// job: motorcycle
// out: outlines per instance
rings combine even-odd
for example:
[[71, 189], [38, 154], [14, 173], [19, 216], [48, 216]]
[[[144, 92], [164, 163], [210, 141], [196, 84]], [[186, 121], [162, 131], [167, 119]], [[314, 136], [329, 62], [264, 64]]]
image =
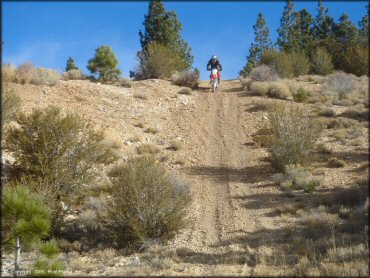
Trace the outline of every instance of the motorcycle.
[[213, 69], [212, 68], [210, 77], [211, 79], [211, 86], [212, 92], [215, 92], [219, 84], [218, 79], [218, 69]]

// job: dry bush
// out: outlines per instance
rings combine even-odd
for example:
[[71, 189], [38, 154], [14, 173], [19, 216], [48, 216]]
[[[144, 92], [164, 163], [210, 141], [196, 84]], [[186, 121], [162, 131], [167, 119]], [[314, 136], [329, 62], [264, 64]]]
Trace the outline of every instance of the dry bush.
[[275, 104], [271, 101], [262, 99], [260, 100], [254, 100], [252, 101], [252, 105], [253, 105], [255, 110], [267, 111], [267, 110], [271, 109], [271, 107]]
[[34, 68], [33, 64], [30, 62], [26, 62], [28, 63], [24, 63], [17, 67], [16, 72], [16, 82], [22, 84], [26, 84], [30, 83], [33, 74]]
[[255, 137], [256, 141], [268, 149], [272, 156], [273, 162], [278, 168], [283, 169], [285, 165], [292, 164], [299, 164], [304, 165], [309, 163], [313, 158], [315, 149], [314, 148], [314, 144], [319, 138], [321, 132], [321, 128], [308, 112], [300, 108], [280, 105], [275, 105], [269, 112], [269, 123], [268, 127], [260, 129], [258, 133]]
[[170, 144], [169, 149], [176, 151], [181, 150], [183, 147], [183, 143], [180, 141], [172, 141]]
[[142, 141], [142, 137], [140, 135], [136, 134], [132, 136], [128, 139], [128, 140], [132, 142], [140, 142]]
[[328, 76], [326, 83], [323, 85], [322, 90], [323, 93], [329, 95], [333, 95], [339, 97], [340, 99], [344, 98], [355, 90], [356, 86], [353, 76], [345, 73], [343, 72], [337, 72]]
[[191, 95], [192, 95], [192, 90], [190, 88], [186, 87], [184, 88], [183, 88], [177, 92], [178, 94]]
[[275, 70], [270, 67], [265, 65], [262, 65], [255, 68], [253, 68], [249, 75], [250, 79], [254, 81], [260, 81], [264, 82], [269, 81], [275, 81], [279, 79], [279, 77]]
[[37, 68], [33, 71], [31, 81], [31, 83], [37, 85], [46, 85], [53, 86], [57, 84], [60, 80], [61, 79], [61, 75], [57, 72], [53, 70], [44, 68]]
[[326, 50], [325, 48], [319, 47], [313, 51], [311, 58], [311, 64], [312, 70], [315, 74], [322, 75], [326, 75], [330, 74], [333, 70], [334, 66], [330, 55]]
[[114, 264], [113, 260], [116, 256], [117, 255], [117, 251], [115, 249], [111, 248], [105, 248], [107, 249], [99, 250], [96, 252], [96, 256], [101, 260], [104, 265], [114, 266]]
[[292, 95], [288, 86], [283, 82], [276, 81], [274, 82], [269, 83], [268, 96], [273, 98], [286, 99], [287, 99], [293, 96]]
[[185, 165], [186, 163], [185, 159], [179, 159], [175, 161], [174, 164], [177, 165]]
[[335, 110], [322, 104], [317, 106], [317, 110], [318, 116], [327, 117], [334, 117], [336, 114]]
[[330, 129], [340, 129], [354, 127], [359, 127], [361, 124], [357, 121], [352, 119], [341, 117], [335, 117], [337, 118], [330, 119], [328, 123], [327, 124], [327, 128]]
[[299, 88], [295, 94], [294, 93], [293, 97], [296, 102], [304, 102], [308, 101], [309, 97], [309, 92], [303, 89], [304, 88]]
[[281, 78], [289, 78], [293, 77], [293, 68], [291, 59], [290, 55], [284, 52], [278, 52], [272, 49], [265, 51], [262, 55], [261, 60], [261, 64], [267, 65], [268, 66], [274, 69]]
[[83, 210], [78, 216], [78, 219], [79, 225], [82, 225], [83, 229], [87, 229], [87, 231], [91, 231], [92, 232], [96, 231], [98, 227], [97, 224], [97, 212], [94, 210], [88, 209]]
[[187, 209], [190, 203], [190, 195], [188, 185], [175, 177], [168, 175], [165, 170], [150, 157], [140, 157], [129, 161], [112, 169], [109, 174], [112, 184], [112, 197], [106, 208], [106, 213], [102, 219], [107, 235], [116, 247], [129, 246], [142, 249], [146, 248], [156, 243], [163, 243], [172, 238], [183, 228], [187, 225]]
[[148, 144], [143, 144], [136, 148], [138, 154], [155, 154], [160, 152], [160, 148], [152, 144], [146, 143]]
[[306, 231], [310, 234], [319, 233], [321, 234], [322, 232], [327, 231], [334, 227], [338, 226], [340, 221], [339, 216], [338, 214], [332, 214], [328, 213], [328, 211], [327, 207], [323, 206], [318, 206], [320, 207], [308, 209], [310, 210], [302, 213], [302, 219], [301, 219], [303, 223], [306, 227]]
[[13, 91], [15, 90], [10, 89], [8, 85], [4, 84], [3, 83], [3, 88], [1, 106], [2, 120], [5, 125], [14, 120], [16, 115], [18, 112], [21, 105], [21, 100], [19, 96]]
[[133, 83], [131, 80], [125, 78], [119, 77], [115, 83], [118, 86], [126, 88], [131, 88]]
[[279, 176], [280, 182], [282, 185], [291, 184], [292, 187], [298, 189], [302, 189], [306, 192], [311, 192], [315, 190], [317, 186], [321, 185], [322, 177], [314, 176], [306, 171], [307, 170], [302, 167], [294, 165], [286, 165], [284, 171], [284, 175]]
[[336, 157], [333, 157], [329, 158], [328, 162], [329, 166], [337, 168], [340, 168], [345, 166], [348, 164], [345, 161]]
[[241, 75], [239, 79], [241, 85], [243, 89], [247, 89], [250, 90], [250, 86], [252, 81], [250, 78], [247, 78], [249, 77], [243, 78]]
[[193, 69], [189, 70], [186, 70], [179, 73], [179, 75], [174, 78], [173, 77], [172, 84], [180, 86], [188, 87], [193, 89], [198, 88], [200, 80], [200, 73], [198, 69]]
[[335, 131], [331, 133], [331, 136], [343, 142], [344, 143], [348, 141], [349, 140], [356, 139], [363, 136], [363, 132], [361, 127], [359, 126], [351, 126], [351, 127], [343, 129], [335, 130]]
[[134, 124], [135, 127], [142, 128], [144, 127], [144, 124], [142, 122], [138, 122]]
[[70, 70], [64, 73], [63, 74], [63, 79], [66, 80], [82, 80], [86, 78], [82, 71], [78, 69], [72, 69], [74, 70]]
[[138, 98], [140, 99], [147, 100], [148, 98], [147, 94], [145, 92], [141, 91], [139, 92], [134, 92], [133, 95], [134, 98]]
[[144, 131], [147, 133], [153, 134], [157, 134], [159, 130], [156, 128], [149, 127]]
[[268, 94], [269, 90], [269, 88], [270, 84], [267, 82], [259, 82], [258, 81], [251, 83], [250, 88], [250, 89], [252, 92], [263, 96]]
[[338, 115], [338, 116], [343, 117], [349, 118], [362, 121], [368, 121], [369, 119], [369, 109], [367, 108], [362, 104], [358, 104], [350, 108]]
[[16, 80], [16, 69], [14, 65], [10, 64], [2, 64], [2, 73], [1, 71], [2, 77], [2, 82], [4, 83], [11, 82], [15, 82]]

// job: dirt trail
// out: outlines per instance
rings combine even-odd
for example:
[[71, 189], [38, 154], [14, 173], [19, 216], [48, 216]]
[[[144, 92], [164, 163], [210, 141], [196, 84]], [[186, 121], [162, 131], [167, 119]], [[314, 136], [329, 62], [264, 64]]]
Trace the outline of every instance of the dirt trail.
[[[268, 185], [259, 188], [273, 171], [268, 164], [261, 161], [267, 154], [254, 146], [251, 137], [261, 122], [257, 115], [245, 111], [252, 104], [253, 98], [244, 97], [238, 81], [226, 81], [217, 93], [208, 92], [206, 83], [198, 93], [201, 94], [195, 114], [194, 126], [191, 127], [192, 132], [189, 139], [195, 144], [199, 144], [198, 148], [200, 160], [199, 165], [189, 167], [184, 170], [185, 175], [191, 180], [194, 200], [191, 212], [194, 221], [192, 227], [176, 240], [176, 245], [189, 248], [198, 254], [198, 258], [207, 256], [218, 263], [238, 263], [252, 266], [249, 272], [252, 273], [255, 260], [254, 254], [258, 251], [253, 249], [249, 243], [249, 234], [255, 241], [264, 240], [255, 235], [264, 227], [273, 228], [274, 224], [264, 216], [269, 209], [258, 205], [265, 200], [256, 200], [254, 195], [266, 191], [277, 191]], [[196, 255], [191, 263], [197, 263]]]

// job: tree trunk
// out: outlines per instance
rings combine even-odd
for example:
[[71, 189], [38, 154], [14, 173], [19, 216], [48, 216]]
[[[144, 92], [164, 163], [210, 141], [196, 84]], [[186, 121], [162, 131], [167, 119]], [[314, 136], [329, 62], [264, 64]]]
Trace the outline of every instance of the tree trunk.
[[14, 277], [17, 277], [18, 275], [18, 273], [20, 269], [19, 265], [20, 259], [20, 250], [21, 252], [20, 241], [19, 236], [17, 236], [16, 241], [16, 249], [15, 264], [15, 268]]

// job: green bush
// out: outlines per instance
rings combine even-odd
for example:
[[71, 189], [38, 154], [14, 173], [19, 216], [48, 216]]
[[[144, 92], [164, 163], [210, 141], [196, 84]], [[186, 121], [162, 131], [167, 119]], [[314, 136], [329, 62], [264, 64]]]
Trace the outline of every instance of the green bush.
[[309, 93], [305, 90], [303, 88], [299, 88], [294, 96], [293, 96], [295, 101], [300, 102], [305, 102], [307, 101], [309, 97]]
[[359, 46], [353, 46], [347, 50], [343, 57], [342, 66], [344, 71], [350, 73], [354, 74], [358, 76], [367, 75], [369, 74], [369, 63], [368, 48], [363, 47]]
[[44, 68], [37, 68], [33, 70], [32, 77], [30, 82], [33, 84], [38, 85], [47, 85], [51, 86], [55, 85], [60, 81], [61, 77], [61, 75], [57, 72], [53, 70]]
[[19, 110], [21, 103], [21, 101], [19, 97], [14, 91], [15, 90], [10, 89], [8, 85], [4, 84], [3, 85], [3, 90], [1, 106], [2, 116], [1, 114], [2, 118], [4, 124], [7, 124], [13, 120]]
[[322, 128], [313, 119], [309, 113], [301, 108], [293, 106], [291, 107], [276, 104], [268, 113], [269, 122], [268, 126], [259, 130], [254, 138], [261, 146], [266, 147], [271, 154], [273, 164], [280, 169], [284, 169], [284, 166], [290, 164], [295, 164], [308, 165], [312, 160], [315, 152], [314, 145], [318, 139]]
[[200, 80], [200, 73], [198, 69], [194, 69], [192, 70], [187, 70], [180, 72], [180, 74], [173, 79], [172, 83], [175, 85], [188, 87], [193, 89], [198, 88]]
[[263, 64], [269, 66], [274, 69], [281, 78], [289, 78], [293, 77], [293, 67], [290, 55], [284, 52], [278, 52], [274, 50], [266, 50], [262, 55], [261, 60], [261, 64]]
[[322, 75], [326, 75], [330, 74], [333, 70], [334, 66], [330, 55], [326, 50], [325, 48], [319, 47], [313, 51], [311, 58], [311, 64], [312, 70], [315, 74]]
[[95, 176], [96, 172], [94, 170], [96, 165], [109, 163], [114, 160], [113, 151], [113, 146], [103, 144], [103, 132], [94, 130], [93, 126], [88, 122], [77, 115], [69, 114], [62, 116], [60, 108], [54, 107], [49, 107], [43, 110], [34, 109], [31, 114], [27, 115], [23, 113], [19, 114], [16, 119], [18, 123], [18, 127], [10, 127], [5, 138], [5, 148], [13, 153], [17, 170], [17, 176], [27, 175], [36, 178], [41, 178], [54, 185], [54, 190], [69, 193], [74, 187], [90, 180]]
[[95, 50], [95, 54], [94, 58], [90, 59], [88, 62], [87, 68], [91, 71], [92, 74], [98, 73], [99, 75], [98, 79], [103, 82], [110, 82], [118, 79], [118, 76], [122, 73], [117, 67], [119, 63], [111, 47], [106, 45], [103, 45]]
[[168, 47], [164, 45], [156, 43], [150, 43], [146, 49], [138, 53], [139, 65], [133, 76], [135, 80], [150, 79], [154, 78], [157, 79], [170, 79], [173, 73], [182, 71], [186, 69], [186, 67], [181, 58], [181, 57], [176, 54]]
[[190, 202], [190, 198], [188, 185], [174, 177], [168, 175], [163, 167], [156, 163], [154, 159], [147, 157], [139, 157], [128, 161], [127, 163], [117, 166], [111, 170], [109, 174], [112, 185], [112, 196], [107, 205], [105, 214], [101, 218], [107, 234], [112, 242], [118, 247], [127, 246], [131, 246], [137, 248], [144, 248], [154, 242], [165, 242], [175, 236], [177, 232], [186, 226], [187, 222], [187, 209]]
[[290, 54], [288, 54], [288, 59], [291, 61], [292, 65], [292, 72], [294, 77], [297, 77], [302, 75], [306, 75], [309, 73], [310, 69], [310, 63], [308, 58], [304, 53], [294, 52]]

